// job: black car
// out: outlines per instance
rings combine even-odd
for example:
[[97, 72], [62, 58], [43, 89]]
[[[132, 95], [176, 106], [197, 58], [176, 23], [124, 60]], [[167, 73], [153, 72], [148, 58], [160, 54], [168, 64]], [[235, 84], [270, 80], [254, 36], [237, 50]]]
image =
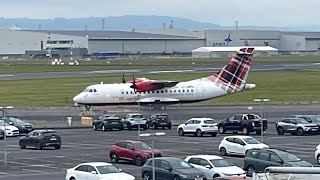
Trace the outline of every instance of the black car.
[[101, 129], [103, 131], [110, 130], [114, 129], [123, 130], [123, 125], [121, 120], [118, 116], [112, 115], [105, 115], [107, 114], [103, 115], [93, 121], [93, 125], [92, 126], [94, 130], [98, 130]]
[[8, 117], [4, 117], [0, 119], [4, 119], [6, 123], [9, 123], [7, 124], [12, 125], [18, 128], [19, 129], [19, 133], [21, 134], [26, 133], [26, 134], [32, 131], [33, 131], [33, 125], [30, 124], [25, 122], [20, 119], [15, 117], [7, 116]]
[[148, 127], [152, 127], [153, 129], [157, 129], [159, 127], [171, 129], [172, 124], [170, 119], [168, 115], [164, 113], [160, 113], [162, 114], [155, 114], [151, 115], [151, 116], [148, 120]]
[[35, 147], [39, 150], [43, 149], [45, 147], [53, 147], [56, 149], [60, 149], [62, 143], [61, 138], [57, 133], [56, 131], [50, 130], [35, 130], [31, 132], [24, 137], [21, 138], [19, 142], [19, 145], [21, 149], [25, 149], [27, 147]]
[[269, 149], [265, 148], [263, 149], [254, 149], [248, 150], [245, 156], [244, 161], [244, 170], [248, 172], [247, 173], [248, 176], [252, 176], [253, 172], [264, 172], [265, 169], [270, 166], [274, 166], [293, 167], [314, 167], [311, 163], [304, 161], [300, 159], [294, 155], [283, 150], [277, 149]]
[[[155, 179], [186, 180], [206, 180], [204, 173], [190, 165], [189, 163], [179, 158], [171, 157], [157, 157], [159, 158], [154, 158], [155, 168]], [[144, 180], [151, 180], [152, 178], [152, 159], [149, 159], [145, 164], [142, 169], [142, 176]]]

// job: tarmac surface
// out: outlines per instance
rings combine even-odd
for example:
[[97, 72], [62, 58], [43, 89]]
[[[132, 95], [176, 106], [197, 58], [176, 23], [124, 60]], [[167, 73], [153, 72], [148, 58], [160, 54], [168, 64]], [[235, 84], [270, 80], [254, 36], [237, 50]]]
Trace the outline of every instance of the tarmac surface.
[[[56, 78], [76, 77], [99, 76], [105, 76], [120, 75], [124, 73], [127, 74], [156, 74], [179, 73], [190, 73], [213, 72], [221, 69], [225, 65], [219, 65], [214, 68], [210, 68], [202, 67], [204, 68], [182, 69], [145, 69], [123, 70], [109, 70], [89, 71], [85, 71], [63, 72], [51, 72], [29, 73], [20, 73], [4, 74], [0, 74], [0, 80], [10, 80], [29, 79], [33, 79]], [[268, 64], [259, 64], [251, 66], [251, 71], [268, 71], [289, 70], [294, 70], [307, 68], [320, 66], [320, 63], [296, 63], [274, 64]]]
[[[81, 163], [97, 161], [110, 162], [108, 155], [109, 148], [115, 141], [129, 139], [138, 140], [138, 132], [134, 130], [132, 131], [110, 131], [106, 132], [98, 131], [94, 131], [91, 129], [66, 129], [64, 130], [57, 130], [63, 139], [63, 144], [60, 150], [47, 149], [39, 151], [31, 148], [21, 150], [18, 145], [19, 137], [7, 138], [8, 162], [8, 166], [4, 167], [4, 141], [0, 140], [0, 179], [7, 180], [56, 180], [65, 179], [66, 169], [73, 167]], [[155, 139], [155, 148], [161, 150], [165, 156], [171, 156], [183, 158], [189, 155], [202, 154], [210, 154], [219, 155], [218, 145], [225, 135], [218, 134], [217, 137], [206, 136], [202, 137], [187, 136], [179, 137], [175, 129], [170, 130], [153, 130], [141, 131], [141, 133], [152, 132], [166, 132], [165, 136], [160, 136]], [[296, 155], [300, 158], [316, 165], [314, 154], [315, 148], [319, 143], [319, 135], [310, 136], [306, 135], [301, 137], [289, 135], [280, 136], [276, 134], [274, 126], [270, 126], [265, 135], [263, 141], [271, 147], [284, 149]], [[135, 176], [137, 180], [141, 180], [141, 167], [138, 167], [129, 162], [121, 161], [114, 166], [116, 166], [126, 172]], [[243, 167], [243, 157], [233, 156], [226, 156], [225, 159], [240, 167]], [[151, 145], [150, 139], [146, 137], [140, 137], [141, 140]], [[260, 140], [260, 136], [252, 135], [250, 135]], [[226, 135], [233, 135], [232, 133]]]

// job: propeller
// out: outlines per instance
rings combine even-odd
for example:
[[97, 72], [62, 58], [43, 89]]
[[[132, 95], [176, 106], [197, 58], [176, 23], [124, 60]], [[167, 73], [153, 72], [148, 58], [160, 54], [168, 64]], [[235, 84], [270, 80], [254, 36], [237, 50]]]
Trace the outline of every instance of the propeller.
[[126, 83], [125, 78], [124, 72], [122, 75], [122, 83]]
[[137, 92], [137, 88], [134, 74], [133, 75], [133, 79], [132, 83], [133, 83], [130, 87], [134, 89], [135, 93]]

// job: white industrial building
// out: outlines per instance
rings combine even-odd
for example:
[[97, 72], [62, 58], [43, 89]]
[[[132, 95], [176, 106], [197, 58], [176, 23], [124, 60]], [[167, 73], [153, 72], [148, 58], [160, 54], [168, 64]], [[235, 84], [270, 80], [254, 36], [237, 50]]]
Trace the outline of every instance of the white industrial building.
[[[320, 48], [320, 32], [285, 32], [274, 30], [213, 30], [191, 31], [183, 29], [157, 29], [141, 30], [137, 29], [129, 31], [82, 31], [54, 30], [50, 31], [20, 30], [0, 30], [0, 56], [6, 56], [15, 55], [13, 56], [25, 55], [28, 57], [36, 57], [37, 53], [44, 53], [50, 49], [53, 51], [64, 51], [74, 48], [74, 49], [81, 48], [88, 51], [79, 51], [79, 55], [91, 54], [99, 52], [117, 52], [122, 55], [164, 55], [177, 54], [190, 56], [193, 50], [203, 47], [225, 47], [248, 46], [270, 46], [278, 50], [278, 54], [319, 54]], [[216, 55], [222, 55], [222, 53]]]

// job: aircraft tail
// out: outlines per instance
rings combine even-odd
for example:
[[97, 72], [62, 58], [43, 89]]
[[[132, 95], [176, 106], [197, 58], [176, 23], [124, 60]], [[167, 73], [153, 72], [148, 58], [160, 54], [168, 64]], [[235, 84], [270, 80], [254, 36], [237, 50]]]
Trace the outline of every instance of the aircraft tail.
[[213, 75], [208, 77], [208, 79], [214, 82], [224, 90], [228, 92], [229, 93], [237, 91], [241, 91], [243, 89], [247, 89], [246, 85], [246, 81], [250, 67], [253, 54], [254, 48], [242, 48], [237, 52], [235, 52], [232, 58], [228, 64], [221, 69], [218, 73], [214, 73]]

